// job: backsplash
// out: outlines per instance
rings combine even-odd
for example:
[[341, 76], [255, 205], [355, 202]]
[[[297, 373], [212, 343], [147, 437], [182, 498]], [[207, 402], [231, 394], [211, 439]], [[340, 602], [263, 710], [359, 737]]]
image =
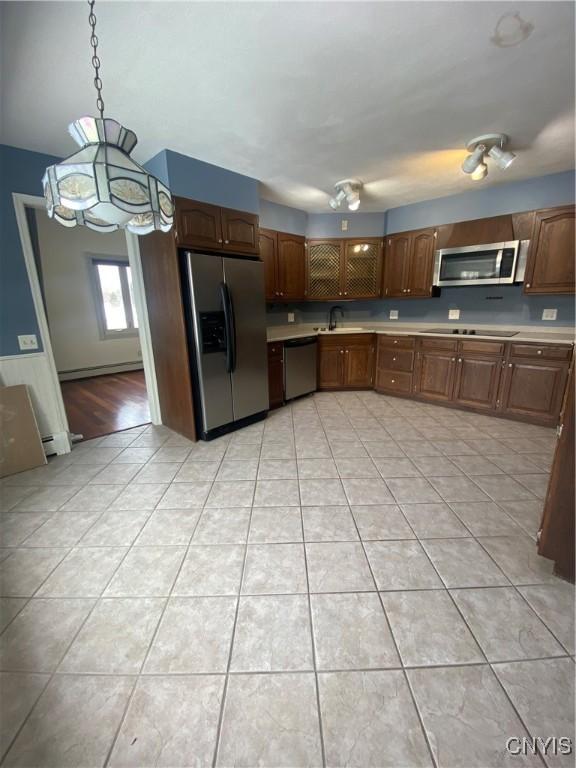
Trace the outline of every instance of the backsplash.
[[[460, 309], [460, 319], [454, 322], [455, 327], [460, 326], [504, 324], [519, 325], [570, 326], [574, 324], [575, 316], [574, 298], [570, 296], [527, 296], [522, 293], [522, 286], [478, 286], [443, 288], [440, 297], [422, 299], [388, 299], [365, 301], [341, 302], [344, 312], [344, 323], [357, 322], [388, 322], [390, 310], [399, 310], [398, 322], [448, 322], [448, 309]], [[326, 324], [330, 307], [339, 301], [297, 303], [290, 305], [267, 305], [267, 321], [270, 326], [287, 324], [287, 312], [294, 312], [296, 322]], [[554, 309], [558, 311], [556, 321], [542, 321], [542, 309]]]

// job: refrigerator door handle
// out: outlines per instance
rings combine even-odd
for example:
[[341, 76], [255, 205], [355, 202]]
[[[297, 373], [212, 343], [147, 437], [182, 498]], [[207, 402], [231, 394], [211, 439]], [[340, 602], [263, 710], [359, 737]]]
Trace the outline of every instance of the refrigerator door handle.
[[225, 322], [226, 340], [226, 372], [231, 373], [235, 370], [236, 364], [236, 337], [234, 313], [231, 295], [226, 283], [222, 282], [220, 285], [220, 290]]

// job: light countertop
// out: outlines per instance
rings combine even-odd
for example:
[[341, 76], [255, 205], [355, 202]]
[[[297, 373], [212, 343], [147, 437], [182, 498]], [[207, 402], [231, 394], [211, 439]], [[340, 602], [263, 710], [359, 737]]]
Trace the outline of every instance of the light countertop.
[[[337, 328], [350, 333], [371, 333], [393, 335], [415, 335], [488, 340], [496, 340], [522, 342], [563, 344], [574, 344], [575, 338], [574, 328], [568, 327], [553, 327], [501, 325], [497, 326], [467, 324], [454, 322], [449, 324], [434, 322], [406, 324], [393, 322], [370, 323], [354, 325], [338, 324]], [[291, 339], [317, 335], [339, 335], [327, 330], [325, 326], [314, 324], [292, 324], [288, 325], [267, 327], [267, 341], [283, 341]], [[487, 330], [514, 331], [516, 335], [508, 337], [498, 337], [482, 334], [482, 329]], [[452, 334], [452, 328], [473, 328], [477, 331], [475, 335]], [[431, 327], [445, 330], [445, 332], [429, 333], [421, 333]]]

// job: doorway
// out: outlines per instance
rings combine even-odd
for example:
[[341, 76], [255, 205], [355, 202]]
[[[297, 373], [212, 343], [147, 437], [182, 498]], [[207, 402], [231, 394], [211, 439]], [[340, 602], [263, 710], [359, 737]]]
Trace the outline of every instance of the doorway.
[[35, 301], [44, 349], [51, 364], [54, 394], [60, 402], [65, 427], [72, 441], [90, 439], [160, 421], [155, 378], [137, 241], [136, 237], [124, 232], [98, 233], [84, 227], [66, 228], [47, 217], [42, 199], [13, 195], [30, 282]]

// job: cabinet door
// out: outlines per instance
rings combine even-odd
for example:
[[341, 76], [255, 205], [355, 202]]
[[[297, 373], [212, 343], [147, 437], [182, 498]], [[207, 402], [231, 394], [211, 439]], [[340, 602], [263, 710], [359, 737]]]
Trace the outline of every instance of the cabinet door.
[[319, 345], [318, 372], [318, 388], [342, 388], [344, 380], [344, 349], [336, 346], [329, 346]]
[[381, 240], [367, 239], [365, 240], [346, 240], [344, 246], [343, 287], [343, 295], [348, 298], [377, 298], [381, 291], [381, 255], [382, 249]]
[[574, 293], [575, 271], [574, 261], [575, 245], [575, 206], [566, 206], [560, 208], [536, 211], [525, 277], [524, 293]]
[[372, 386], [374, 374], [374, 346], [371, 344], [346, 345], [344, 356], [344, 386], [352, 388], [366, 388]]
[[266, 229], [259, 229], [259, 243], [260, 257], [264, 265], [265, 297], [267, 301], [272, 301], [276, 300], [278, 293], [277, 262], [277, 234], [275, 231]]
[[538, 361], [509, 362], [505, 369], [506, 373], [501, 398], [501, 409], [503, 413], [510, 413], [553, 425], [557, 423], [563, 399], [568, 371], [569, 363], [554, 363], [542, 364]]
[[176, 239], [179, 246], [195, 248], [222, 249], [222, 235], [220, 209], [219, 207], [182, 198], [176, 198]]
[[454, 399], [458, 404], [489, 410], [495, 410], [498, 397], [498, 391], [503, 361], [499, 358], [477, 358], [465, 356], [458, 359]]
[[432, 295], [435, 245], [435, 235], [434, 230], [422, 230], [413, 234], [411, 239], [409, 265], [406, 293], [413, 297], [426, 297]]
[[223, 249], [227, 251], [258, 255], [258, 216], [254, 214], [222, 208], [221, 212], [223, 245]]
[[306, 262], [307, 261], [306, 298], [310, 300], [315, 299], [337, 299], [342, 296], [341, 279], [341, 240], [314, 240], [308, 242]]
[[277, 253], [278, 287], [280, 297], [286, 300], [303, 300], [305, 295], [305, 238], [301, 236], [277, 232]]
[[410, 238], [409, 234], [403, 234], [388, 238], [386, 248], [384, 260], [384, 295], [390, 297], [405, 297], [407, 289], [406, 285], [408, 274], [410, 246]]
[[446, 401], [451, 400], [454, 387], [456, 368], [456, 357], [449, 354], [420, 352], [416, 373], [415, 389], [418, 394], [429, 399], [439, 401]]

